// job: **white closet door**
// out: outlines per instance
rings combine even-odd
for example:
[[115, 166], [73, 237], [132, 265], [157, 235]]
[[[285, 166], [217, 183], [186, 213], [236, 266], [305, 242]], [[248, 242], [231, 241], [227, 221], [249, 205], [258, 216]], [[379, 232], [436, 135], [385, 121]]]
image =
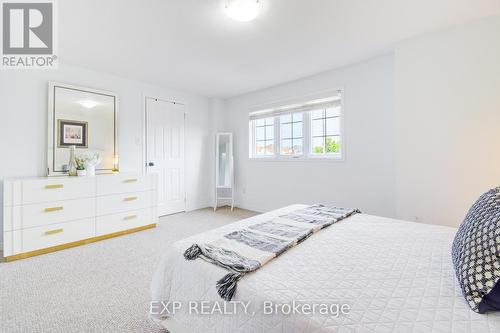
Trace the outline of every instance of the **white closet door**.
[[159, 183], [158, 192], [158, 210], [159, 216], [185, 211], [185, 165], [184, 146], [185, 114], [184, 105], [175, 103], [147, 98], [146, 103], [146, 146], [147, 170], [158, 174]]

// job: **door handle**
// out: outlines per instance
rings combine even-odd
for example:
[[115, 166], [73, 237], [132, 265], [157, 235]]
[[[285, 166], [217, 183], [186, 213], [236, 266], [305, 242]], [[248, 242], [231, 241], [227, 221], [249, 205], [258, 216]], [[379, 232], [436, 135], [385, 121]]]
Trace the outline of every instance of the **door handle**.
[[148, 165], [149, 167], [153, 167], [155, 165], [154, 162], [149, 162]]

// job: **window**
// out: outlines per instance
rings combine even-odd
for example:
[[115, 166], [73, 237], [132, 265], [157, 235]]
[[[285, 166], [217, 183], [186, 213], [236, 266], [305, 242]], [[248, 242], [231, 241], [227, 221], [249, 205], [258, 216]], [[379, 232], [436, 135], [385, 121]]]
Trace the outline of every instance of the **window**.
[[254, 154], [256, 156], [274, 156], [274, 118], [270, 117], [272, 118], [259, 119], [254, 122], [254, 138], [255, 136]]
[[340, 91], [327, 98], [314, 100], [301, 104], [286, 105], [276, 108], [263, 110], [250, 113], [249, 130], [250, 135], [249, 142], [249, 158], [278, 159], [291, 160], [291, 157], [301, 159], [315, 159], [320, 158], [341, 159], [343, 152], [342, 127], [342, 95]]
[[291, 155], [293, 156], [300, 155], [303, 153], [303, 113], [296, 113], [294, 114], [285, 115], [280, 117], [280, 155]]
[[339, 155], [341, 151], [340, 124], [340, 106], [337, 106], [329, 108], [311, 111], [311, 139], [312, 143], [311, 148], [311, 154], [316, 156], [335, 155]]

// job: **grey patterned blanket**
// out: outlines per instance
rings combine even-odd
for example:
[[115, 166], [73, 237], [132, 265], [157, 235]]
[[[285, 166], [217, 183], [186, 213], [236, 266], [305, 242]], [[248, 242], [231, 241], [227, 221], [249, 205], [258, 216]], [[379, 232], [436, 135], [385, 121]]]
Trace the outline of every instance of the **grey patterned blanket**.
[[271, 260], [285, 252], [292, 247], [302, 242], [314, 233], [354, 214], [361, 212], [357, 209], [348, 209], [317, 204], [294, 211], [265, 222], [260, 222], [239, 228], [225, 235], [219, 239], [206, 243], [201, 243], [194, 244], [185, 251], [184, 256], [186, 260], [193, 260], [199, 257], [214, 264], [228, 269], [230, 272], [220, 279], [216, 284], [219, 295], [226, 301], [230, 301], [235, 293], [238, 280], [245, 274], [257, 270]]

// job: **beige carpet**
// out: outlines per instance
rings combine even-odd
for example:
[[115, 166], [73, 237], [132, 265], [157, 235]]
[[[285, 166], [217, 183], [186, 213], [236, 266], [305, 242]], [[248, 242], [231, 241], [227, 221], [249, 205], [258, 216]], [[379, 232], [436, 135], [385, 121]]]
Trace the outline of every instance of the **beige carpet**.
[[0, 263], [0, 332], [166, 332], [149, 320], [147, 316], [149, 309], [150, 281], [157, 264], [165, 250], [172, 242], [237, 220], [255, 215], [253, 212], [237, 209], [233, 212], [223, 208], [214, 213], [211, 208], [161, 218], [157, 228], [62, 251], [8, 263]]

